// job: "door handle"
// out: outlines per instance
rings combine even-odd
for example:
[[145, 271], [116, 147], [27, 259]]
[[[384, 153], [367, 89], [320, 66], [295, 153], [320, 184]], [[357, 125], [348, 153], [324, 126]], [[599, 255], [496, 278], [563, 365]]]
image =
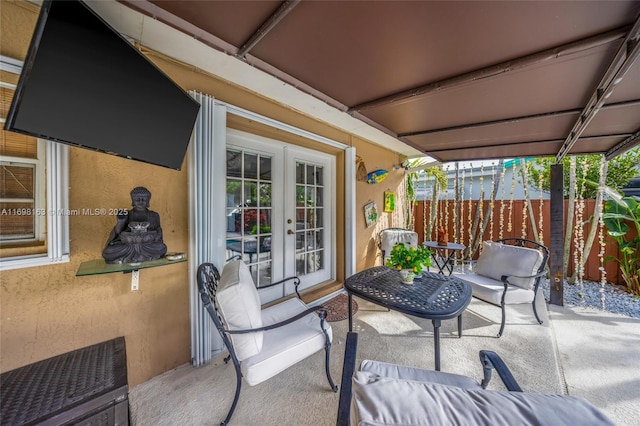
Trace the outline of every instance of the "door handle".
[[288, 235], [292, 235], [295, 234], [294, 231], [293, 232], [290, 228], [287, 232]]

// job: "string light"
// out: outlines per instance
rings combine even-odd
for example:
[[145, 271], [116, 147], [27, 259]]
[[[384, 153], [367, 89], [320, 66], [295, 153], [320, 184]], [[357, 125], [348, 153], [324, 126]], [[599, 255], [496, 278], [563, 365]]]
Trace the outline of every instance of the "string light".
[[[481, 163], [480, 172], [480, 177], [479, 181], [480, 185], [480, 194], [478, 202], [478, 206], [479, 210], [480, 208], [479, 223], [482, 224], [484, 220], [484, 187], [484, 163]], [[481, 232], [481, 224], [478, 231]], [[478, 237], [479, 238], [483, 237], [480, 234]]]
[[[460, 204], [460, 222], [462, 222], [462, 221], [464, 217], [464, 210], [465, 202], [464, 204], [465, 188], [465, 170], [463, 167], [462, 172], [462, 184], [460, 188], [461, 188]], [[460, 223], [460, 243], [464, 244], [464, 224]]]
[[[494, 217], [493, 213], [495, 204], [494, 189], [495, 185], [496, 173], [495, 163], [491, 162], [491, 180], [490, 203], [490, 207], [489, 211], [490, 219], [489, 217], [490, 223], [489, 221], [490, 231], [489, 240], [493, 242], [494, 228]], [[480, 250], [482, 250], [483, 244], [480, 245]]]
[[424, 238], [424, 240], [430, 240], [431, 236], [430, 235], [426, 235], [427, 229], [428, 231], [427, 220], [427, 215], [426, 184], [426, 178], [425, 181], [425, 199], [424, 199], [422, 204], [423, 208], [423, 233], [425, 233]]
[[458, 241], [457, 217], [457, 211], [459, 204], [459, 190], [458, 192], [459, 186], [459, 167], [457, 162], [455, 168], [456, 171], [454, 179], [454, 194], [453, 217], [453, 235], [454, 241]]
[[582, 178], [580, 183], [578, 186], [579, 188], [577, 196], [576, 217], [574, 229], [574, 242], [576, 249], [574, 253], [574, 267], [581, 290], [584, 290], [583, 284], [584, 268], [584, 223], [583, 225], [585, 204], [584, 197], [584, 191], [588, 164], [585, 157], [581, 163], [582, 167]]
[[502, 239], [504, 235], [504, 219], [505, 197], [505, 190], [506, 186], [505, 181], [506, 168], [503, 163], [501, 171], [500, 180], [502, 188], [501, 189], [501, 200], [500, 204], [499, 225], [499, 234], [497, 238]]
[[[604, 228], [605, 226], [603, 216], [605, 202], [603, 197], [604, 193], [604, 186], [602, 185], [598, 187], [600, 204], [595, 207], [599, 209], [599, 221], [598, 238], [600, 249], [598, 255], [599, 260], [600, 282], [600, 292], [602, 308], [604, 311], [605, 307], [605, 284], [607, 283], [606, 278], [606, 271], [604, 265], [604, 259], [606, 244], [604, 234]], [[600, 176], [602, 176], [604, 169], [605, 159], [602, 155], [599, 172]]]
[[511, 233], [512, 231], [512, 222], [513, 204], [515, 185], [516, 163], [515, 159], [513, 160], [512, 173], [511, 187], [510, 196], [509, 207], [507, 232]]
[[[521, 238], [526, 239], [527, 235], [527, 225], [528, 211], [527, 209], [528, 197], [522, 202], [522, 229]], [[522, 159], [521, 170], [521, 175], [523, 188], [527, 184], [525, 181], [525, 171], [526, 163], [524, 159]]]
[[469, 175], [469, 184], [468, 213], [468, 222], [469, 226], [468, 231], [468, 235], [469, 241], [468, 246], [472, 245], [471, 244], [472, 232], [472, 208], [473, 186], [473, 164], [469, 163], [470, 168]]
[[539, 235], [539, 243], [544, 246], [543, 227], [543, 202], [544, 204], [543, 197], [543, 174], [544, 173], [540, 172], [538, 181], [539, 197], [539, 221], [538, 225]]
[[[439, 197], [439, 193], [437, 198], [436, 197], [437, 223], [437, 228], [440, 229], [442, 228], [442, 222], [444, 214], [443, 209], [444, 208], [443, 203], [440, 202]], [[434, 179], [434, 187], [439, 187], [439, 183], [438, 178]]]
[[444, 216], [445, 232], [448, 232], [449, 228], [449, 189], [448, 191], [449, 185], [449, 165], [447, 165], [445, 173], [446, 179], [445, 201]]

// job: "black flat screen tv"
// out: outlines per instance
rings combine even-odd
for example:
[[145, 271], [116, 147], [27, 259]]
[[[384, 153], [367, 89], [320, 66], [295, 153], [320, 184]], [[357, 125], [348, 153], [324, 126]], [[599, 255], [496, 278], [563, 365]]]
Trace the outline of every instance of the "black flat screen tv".
[[180, 171], [200, 105], [178, 86], [90, 8], [79, 0], [46, 0], [43, 4], [5, 125], [6, 130], [95, 150], [174, 169]]

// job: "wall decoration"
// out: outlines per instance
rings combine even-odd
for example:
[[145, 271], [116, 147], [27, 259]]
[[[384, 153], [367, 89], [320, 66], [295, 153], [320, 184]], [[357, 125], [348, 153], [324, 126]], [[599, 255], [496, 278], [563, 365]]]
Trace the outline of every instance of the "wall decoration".
[[360, 156], [356, 156], [356, 179], [357, 181], [366, 182], [367, 180], [367, 174], [366, 167], [363, 160]]
[[380, 169], [381, 170], [376, 170], [367, 174], [367, 183], [372, 184], [374, 184], [382, 182], [388, 175], [388, 171]]
[[366, 224], [367, 227], [369, 227], [376, 223], [378, 217], [378, 213], [377, 206], [375, 202], [370, 202], [364, 206], [364, 212]]
[[395, 206], [396, 200], [395, 193], [387, 191], [385, 191], [384, 194], [384, 206], [383, 211], [386, 212], [394, 212], [395, 210]]
[[136, 187], [131, 190], [130, 195], [133, 207], [131, 210], [119, 209], [116, 218], [117, 222], [110, 234], [102, 253], [103, 258], [107, 264], [135, 263], [163, 258], [168, 250], [164, 243], [159, 214], [149, 209], [151, 194], [146, 187]]

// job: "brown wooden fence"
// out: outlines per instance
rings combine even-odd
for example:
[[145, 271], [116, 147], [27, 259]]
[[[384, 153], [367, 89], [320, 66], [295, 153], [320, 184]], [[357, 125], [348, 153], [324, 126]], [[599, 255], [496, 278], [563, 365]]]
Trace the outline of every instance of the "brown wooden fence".
[[[454, 230], [454, 201], [438, 201], [438, 217], [431, 236], [425, 238], [425, 230], [428, 225], [430, 210], [430, 201], [419, 201], [415, 210], [415, 230], [419, 235], [419, 241], [436, 240], [438, 227], [443, 226], [448, 232], [450, 241], [455, 241], [469, 246], [469, 229], [474, 223], [478, 200], [472, 200], [470, 204], [467, 200], [460, 203], [460, 222], [462, 230]], [[526, 228], [525, 238], [536, 240], [527, 211], [526, 222], [523, 226], [523, 209], [525, 205], [524, 200], [514, 200], [509, 214], [510, 201], [494, 201], [493, 218], [485, 230], [482, 240], [498, 240], [500, 233], [500, 215], [501, 203], [504, 203], [503, 216], [504, 214], [502, 238], [521, 237]], [[594, 281], [600, 281], [601, 277], [599, 253], [600, 249], [597, 233], [584, 269], [584, 279]], [[549, 248], [550, 236], [550, 200], [542, 200], [542, 243]], [[619, 271], [617, 261], [604, 262], [607, 283], [625, 284]], [[616, 241], [607, 236], [605, 231], [605, 249], [604, 256], [619, 255]], [[585, 207], [582, 220], [588, 220], [594, 212], [595, 200], [585, 200]], [[574, 254], [576, 250], [573, 236], [575, 231], [572, 231], [572, 240], [567, 277], [574, 273]], [[540, 230], [539, 222], [540, 200], [531, 200], [536, 227]], [[584, 239], [586, 240], [591, 223], [584, 225]], [[511, 217], [512, 229], [508, 230], [509, 217]], [[486, 209], [489, 202], [485, 201], [482, 206]], [[448, 223], [444, 222], [448, 211]], [[567, 210], [567, 201], [565, 201], [565, 213]], [[472, 209], [469, 216], [469, 205]], [[565, 214], [565, 229], [567, 219]]]

